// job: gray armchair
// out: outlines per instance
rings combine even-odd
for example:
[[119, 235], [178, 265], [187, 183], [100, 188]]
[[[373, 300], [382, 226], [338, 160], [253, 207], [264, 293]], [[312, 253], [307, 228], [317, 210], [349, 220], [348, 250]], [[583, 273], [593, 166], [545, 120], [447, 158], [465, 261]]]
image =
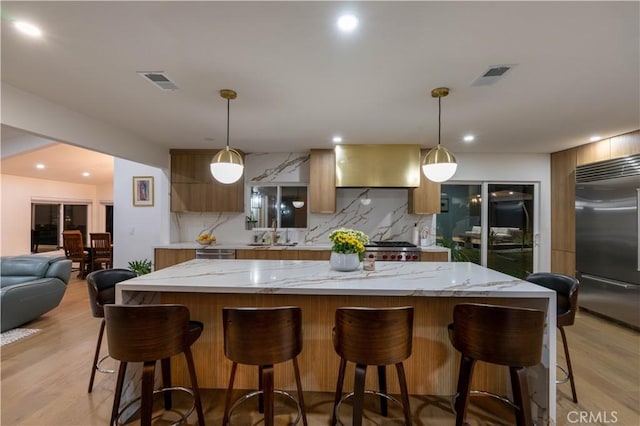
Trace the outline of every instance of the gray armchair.
[[44, 256], [15, 256], [9, 257], [3, 256], [0, 260], [0, 331], [5, 331], [17, 327], [34, 319], [58, 306], [65, 292], [71, 273], [71, 261], [62, 257], [52, 258]]

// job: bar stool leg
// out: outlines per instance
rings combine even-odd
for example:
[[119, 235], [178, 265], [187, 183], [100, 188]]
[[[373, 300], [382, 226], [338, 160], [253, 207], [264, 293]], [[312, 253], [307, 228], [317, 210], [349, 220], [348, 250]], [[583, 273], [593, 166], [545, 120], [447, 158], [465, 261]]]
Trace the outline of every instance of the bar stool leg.
[[532, 426], [533, 424], [531, 416], [531, 410], [530, 401], [528, 395], [528, 387], [526, 375], [526, 369], [522, 367], [510, 367], [510, 373], [512, 390], [514, 397], [514, 402], [517, 406], [516, 413], [516, 420], [517, 426]]
[[337, 424], [336, 409], [341, 399], [344, 379], [346, 367], [346, 360], [341, 357], [340, 363], [337, 382], [333, 408], [332, 413], [331, 426], [335, 426]]
[[403, 410], [405, 418], [405, 426], [412, 426], [411, 412], [410, 407], [408, 390], [404, 368], [402, 363], [397, 363], [396, 366], [399, 382], [400, 387]]
[[303, 424], [304, 426], [308, 426], [307, 421], [306, 413], [306, 409], [304, 403], [302, 387], [301, 383], [299, 367], [297, 362], [297, 358], [294, 357], [292, 361], [293, 361], [294, 371], [296, 381], [298, 396], [298, 400], [301, 408]]
[[566, 360], [569, 379], [572, 391], [573, 402], [578, 403], [574, 380], [568, 345], [565, 332], [563, 327], [559, 327], [561, 333]]
[[355, 371], [354, 388], [353, 419], [352, 426], [361, 426], [362, 424], [363, 411], [364, 399], [365, 381], [366, 377], [366, 371], [367, 365], [360, 364], [356, 364]]
[[468, 403], [471, 379], [472, 374], [475, 363], [474, 359], [462, 355], [460, 366], [460, 369], [457, 390], [457, 394], [455, 402], [456, 418], [456, 426], [464, 426], [464, 419]]
[[143, 366], [141, 393], [141, 426], [151, 426], [152, 411], [153, 405], [153, 392], [155, 373], [155, 361], [151, 361], [149, 362], [145, 362]]
[[194, 394], [194, 398], [198, 421], [199, 426], [203, 426], [205, 425], [201, 399], [197, 379], [192, 353], [188, 346], [184, 352], [189, 372], [192, 388]]
[[92, 366], [92, 370], [90, 378], [90, 382], [88, 388], [88, 393], [92, 393], [92, 388], [94, 383], [95, 375], [97, 368], [97, 362], [98, 364], [100, 350], [106, 323], [103, 317], [101, 322], [95, 353], [93, 362]]
[[233, 387], [237, 366], [238, 364], [235, 362], [233, 362], [231, 370], [229, 383], [228, 388], [226, 393], [226, 397], [224, 413], [223, 418], [223, 426], [228, 425], [229, 421], [229, 412], [231, 405], [232, 393]]
[[[163, 385], [161, 385], [165, 388], [171, 387], [171, 376], [170, 361], [169, 357], [161, 360], [161, 364]], [[166, 410], [171, 410], [172, 406], [172, 397], [171, 392], [164, 392], [164, 406]]]
[[[260, 391], [264, 391], [263, 376], [263, 366], [258, 366], [258, 390]], [[264, 393], [258, 395], [258, 412], [262, 414], [264, 413]]]
[[127, 362], [121, 362], [119, 367], [118, 374], [116, 382], [116, 386], [114, 394], [114, 400], [113, 404], [111, 417], [110, 422], [110, 426], [114, 426], [117, 418], [120, 405], [122, 392], [127, 365]]
[[274, 422], [274, 390], [273, 369], [273, 365], [266, 365], [262, 367], [262, 378], [264, 401], [264, 418], [265, 426], [273, 426]]
[[[379, 387], [381, 393], [387, 394], [386, 371], [386, 366], [382, 365], [381, 366], [377, 366]], [[382, 416], [387, 417], [388, 415], [388, 407], [387, 398], [380, 396], [380, 402], [381, 412]]]

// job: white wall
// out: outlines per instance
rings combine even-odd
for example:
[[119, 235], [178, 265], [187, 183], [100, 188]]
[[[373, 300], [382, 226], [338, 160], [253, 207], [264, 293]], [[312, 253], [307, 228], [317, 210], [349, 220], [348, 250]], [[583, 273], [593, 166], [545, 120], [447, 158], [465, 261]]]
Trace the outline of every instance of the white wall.
[[0, 175], [1, 184], [0, 233], [0, 254], [5, 255], [18, 255], [29, 254], [31, 249], [31, 204], [33, 199], [46, 200], [55, 200], [73, 202], [83, 201], [89, 203], [88, 232], [98, 232], [100, 228], [104, 229], [104, 218], [100, 224], [99, 205], [96, 186], [13, 176], [13, 175]]
[[[167, 171], [157, 168], [121, 159], [115, 159], [114, 166], [114, 190], [113, 194], [114, 208], [114, 268], [127, 268], [128, 261], [148, 259], [153, 261], [153, 246], [168, 244], [170, 234], [169, 225], [170, 221], [169, 216], [169, 179]], [[132, 180], [134, 176], [152, 176], [154, 180], [154, 205], [142, 207], [133, 206], [133, 185]]]

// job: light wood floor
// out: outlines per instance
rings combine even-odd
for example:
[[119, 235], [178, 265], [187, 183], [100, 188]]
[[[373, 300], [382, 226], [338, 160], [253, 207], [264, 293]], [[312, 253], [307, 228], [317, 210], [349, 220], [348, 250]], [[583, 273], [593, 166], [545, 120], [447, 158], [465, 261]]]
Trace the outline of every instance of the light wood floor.
[[[1, 410], [0, 421], [3, 426], [24, 425], [37, 426], [108, 425], [115, 379], [114, 375], [97, 374], [93, 393], [87, 394], [88, 377], [100, 320], [91, 317], [85, 281], [73, 278], [60, 306], [44, 316], [22, 327], [43, 329], [39, 333], [3, 347], [1, 351]], [[579, 403], [572, 404], [569, 384], [558, 385], [557, 425], [582, 424], [615, 424], [627, 426], [640, 425], [640, 334], [580, 311], [575, 325], [566, 329], [574, 365]], [[447, 398], [415, 396], [410, 399], [416, 425], [453, 425], [455, 420]], [[512, 425], [508, 411], [490, 402], [479, 401], [471, 408], [468, 422], [472, 425]], [[327, 425], [332, 404], [332, 394], [310, 392], [305, 394], [310, 426]], [[207, 425], [221, 425], [224, 392], [207, 390], [203, 393]], [[231, 422], [236, 425], [249, 425], [260, 423], [252, 402], [248, 402], [237, 410]], [[401, 412], [393, 407], [388, 419], [380, 419], [372, 410], [367, 425], [402, 425]], [[286, 424], [290, 417], [284, 414], [278, 417], [278, 424]], [[349, 406], [345, 405], [342, 417], [348, 425]], [[560, 339], [558, 357], [560, 363], [564, 360]], [[293, 410], [288, 406], [281, 409], [282, 413], [289, 413]], [[395, 376], [390, 368], [388, 380], [395, 380]], [[191, 415], [189, 424], [195, 424], [195, 415]], [[167, 424], [166, 416], [156, 424]]]

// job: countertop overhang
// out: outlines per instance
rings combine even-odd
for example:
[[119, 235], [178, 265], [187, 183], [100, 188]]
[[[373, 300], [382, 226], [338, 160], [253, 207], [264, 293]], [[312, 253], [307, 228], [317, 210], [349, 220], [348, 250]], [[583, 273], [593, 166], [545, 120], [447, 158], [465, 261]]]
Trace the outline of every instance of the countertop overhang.
[[[179, 243], [173, 243], [162, 245], [154, 246], [154, 248], [161, 249], [219, 249], [270, 250], [318, 250], [320, 251], [331, 250], [331, 244], [307, 244], [301, 243], [294, 245], [251, 245], [246, 243], [220, 242], [204, 246], [194, 242], [181, 242]], [[434, 245], [433, 246], [423, 247], [417, 247], [423, 252], [449, 252], [448, 248]]]
[[439, 297], [483, 297], [495, 295], [501, 297], [532, 297], [553, 299], [555, 305], [555, 292], [545, 288], [472, 263], [446, 262], [376, 262], [376, 271], [337, 272], [331, 269], [328, 262], [320, 261], [276, 260], [223, 260], [195, 259], [117, 284], [117, 297], [120, 304], [123, 291], [222, 293], [263, 293], [327, 295], [410, 296]]

